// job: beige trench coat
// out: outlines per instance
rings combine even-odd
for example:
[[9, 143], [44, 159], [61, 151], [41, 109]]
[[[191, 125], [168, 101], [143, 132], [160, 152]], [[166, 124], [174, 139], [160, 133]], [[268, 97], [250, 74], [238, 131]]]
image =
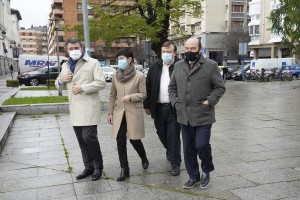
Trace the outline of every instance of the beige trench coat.
[[[79, 60], [75, 68], [72, 81], [67, 83], [69, 103], [70, 114], [70, 118], [72, 126], [87, 126], [100, 124], [100, 113], [101, 115], [100, 105], [99, 90], [103, 89], [106, 85], [104, 73], [99, 63], [96, 59], [91, 58], [86, 55], [81, 59]], [[70, 66], [68, 62], [65, 62], [62, 67], [61, 73], [55, 82], [56, 88], [60, 89], [64, 87], [64, 85], [59, 85], [58, 80], [61, 75], [67, 74], [70, 70]], [[78, 94], [74, 95], [72, 92], [72, 85], [75, 83], [82, 84], [84, 91]]]
[[[112, 134], [113, 138], [116, 138], [119, 130], [124, 112], [125, 112], [127, 125], [127, 139], [141, 139], [145, 136], [144, 123], [143, 105], [142, 101], [146, 98], [145, 75], [137, 70], [135, 76], [126, 82], [124, 84], [116, 79], [116, 73], [114, 73], [112, 81], [109, 104], [109, 109], [108, 114], [113, 115], [113, 119]], [[129, 103], [123, 102], [120, 100], [125, 96], [130, 94], [131, 100]]]

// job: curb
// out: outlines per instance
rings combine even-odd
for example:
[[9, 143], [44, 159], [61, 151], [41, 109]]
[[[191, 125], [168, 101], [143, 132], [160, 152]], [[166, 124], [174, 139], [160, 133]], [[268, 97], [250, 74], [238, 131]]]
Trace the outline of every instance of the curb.
[[[52, 103], [50, 104], [33, 104], [17, 105], [5, 106], [1, 106], [0, 109], [3, 112], [17, 112], [15, 113], [19, 115], [36, 114], [48, 114], [65, 113], [69, 113], [69, 103]], [[101, 111], [107, 111], [108, 109], [108, 103], [106, 102], [102, 102], [100, 103], [101, 109]]]
[[6, 141], [11, 130], [11, 128], [14, 122], [16, 116], [16, 112], [11, 112], [7, 113], [2, 113], [1, 117], [0, 115], [1, 123], [0, 128], [1, 126], [0, 133], [0, 153], [1, 153], [4, 147]]

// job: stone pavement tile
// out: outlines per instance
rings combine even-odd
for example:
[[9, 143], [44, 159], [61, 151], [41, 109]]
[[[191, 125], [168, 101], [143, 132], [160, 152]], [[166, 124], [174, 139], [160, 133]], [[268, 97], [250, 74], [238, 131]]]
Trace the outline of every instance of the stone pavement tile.
[[4, 163], [0, 163], [0, 172], [14, 170], [16, 170], [29, 168], [32, 166], [19, 163], [10, 162], [6, 162]]
[[157, 200], [156, 196], [153, 193], [149, 188], [145, 187], [141, 187], [139, 188], [135, 188], [123, 190], [114, 191], [97, 194], [87, 195], [82, 196], [78, 196], [78, 200], [97, 200], [101, 199], [110, 200], [122, 200], [126, 199], [135, 200], [142, 200], [140, 199], [147, 200]]
[[300, 196], [296, 196], [298, 197], [292, 197], [281, 199], [284, 200], [300, 200]]
[[243, 188], [232, 190], [230, 191], [239, 197], [244, 200], [251, 200], [255, 199], [256, 200], [277, 199], [281, 199], [291, 197], [300, 196], [300, 183], [299, 181], [297, 182], [284, 182], [271, 184], [255, 186], [256, 187]]
[[17, 191], [9, 192], [0, 193], [0, 199], [3, 200], [38, 200], [37, 191], [37, 189], [30, 189], [26, 190], [21, 190]]
[[211, 174], [214, 176], [225, 176], [236, 175], [246, 173], [259, 171], [253, 167], [254, 168], [250, 168], [250, 166], [246, 163], [242, 162], [240, 163], [228, 164], [224, 164], [220, 163], [220, 165], [215, 165], [216, 170]]
[[52, 165], [51, 167], [47, 166], [45, 167], [40, 167], [36, 168], [38, 169], [38, 176], [46, 176], [60, 174], [64, 174], [67, 172], [65, 171], [66, 169], [65, 167], [65, 170], [62, 170], [52, 169]]
[[3, 151], [0, 157], [0, 163], [11, 162], [22, 163], [24, 161], [37, 159], [39, 158], [39, 154], [37, 153], [25, 154], [21, 155], [9, 154], [4, 154]]
[[60, 172], [62, 172], [66, 173], [68, 170], [68, 165], [66, 164], [62, 164], [58, 165], [49, 165], [41, 168], [47, 169], [54, 170], [53, 173], [54, 174], [60, 174]]
[[200, 195], [194, 194], [189, 192], [189, 190], [181, 191], [183, 190], [177, 191], [179, 190], [164, 189], [154, 188], [150, 188], [153, 193], [156, 197], [157, 199], [162, 200], [178, 199], [183, 200], [216, 200], [219, 198], [215, 198], [207, 195]]
[[277, 169], [288, 168], [294, 168], [299, 166], [300, 164], [300, 157], [296, 157], [292, 158], [284, 158], [269, 160], [253, 162], [248, 162], [247, 164], [249, 168], [249, 172], [255, 172], [271, 170]]
[[28, 168], [26, 169], [22, 169], [6, 171], [1, 171], [0, 174], [0, 181], [10, 180], [19, 179], [34, 177], [36, 177], [38, 175], [37, 170], [36, 168]]
[[75, 191], [77, 196], [82, 196], [84, 195], [97, 194], [112, 191], [112, 189], [110, 185], [107, 180], [101, 179], [97, 181], [91, 181], [90, 182], [91, 177], [87, 178], [89, 181], [85, 182], [81, 182], [75, 183], [74, 184]]
[[143, 185], [137, 184], [133, 184], [127, 181], [123, 181], [119, 182], [115, 180], [117, 179], [113, 180], [111, 179], [107, 179], [108, 182], [113, 191], [123, 190], [135, 188], [143, 187]]
[[56, 157], [49, 159], [50, 158], [43, 159], [31, 160], [25, 161], [22, 163], [35, 166], [42, 166], [61, 165], [66, 164], [67, 166], [67, 161], [65, 157], [64, 156], [62, 157]]
[[5, 192], [22, 190], [27, 189], [37, 188], [49, 186], [60, 185], [71, 183], [72, 183], [72, 180], [70, 174], [66, 173], [64, 174], [53, 175], [47, 176], [43, 176], [31, 178], [21, 179], [17, 180], [3, 181], [2, 184], [1, 190], [0, 192]]
[[54, 151], [44, 152], [38, 153], [39, 158], [42, 159], [46, 159], [60, 157], [65, 157], [65, 152], [62, 150], [56, 150], [58, 151]]
[[264, 184], [280, 182], [292, 181], [296, 180], [300, 180], [300, 171], [298, 171], [288, 168], [284, 168], [286, 169], [279, 169], [267, 171], [260, 172], [254, 173], [245, 174], [241, 174], [241, 176], [248, 180], [253, 182], [257, 184]]
[[40, 188], [37, 189], [38, 197], [39, 200], [50, 200], [67, 198], [71, 197], [72, 199], [75, 195], [75, 192], [73, 184], [67, 184], [63, 185], [59, 185], [46, 187]]

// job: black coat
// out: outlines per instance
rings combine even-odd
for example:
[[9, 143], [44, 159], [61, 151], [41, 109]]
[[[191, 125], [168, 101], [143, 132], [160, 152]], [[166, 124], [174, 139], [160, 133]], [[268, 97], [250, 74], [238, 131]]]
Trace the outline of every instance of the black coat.
[[[159, 60], [155, 62], [150, 68], [147, 75], [146, 84], [147, 95], [145, 100], [144, 101], [144, 109], [150, 109], [151, 113], [151, 117], [153, 118], [155, 117], [156, 105], [159, 97], [160, 83], [161, 76], [162, 72], [163, 62], [162, 60]], [[174, 69], [174, 64], [180, 60], [176, 57], [174, 62], [173, 63], [169, 68], [169, 72], [170, 78], [172, 74]]]

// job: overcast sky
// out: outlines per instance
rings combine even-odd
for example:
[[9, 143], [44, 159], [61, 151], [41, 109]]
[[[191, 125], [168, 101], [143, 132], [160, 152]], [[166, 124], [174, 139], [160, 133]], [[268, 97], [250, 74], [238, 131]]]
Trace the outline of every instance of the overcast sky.
[[30, 25], [37, 26], [42, 26], [47, 25], [47, 21], [49, 18], [49, 14], [52, 1], [53, 0], [11, 0], [11, 8], [16, 9], [20, 12], [22, 19], [21, 21], [20, 19], [20, 27], [30, 28], [32, 26]]

